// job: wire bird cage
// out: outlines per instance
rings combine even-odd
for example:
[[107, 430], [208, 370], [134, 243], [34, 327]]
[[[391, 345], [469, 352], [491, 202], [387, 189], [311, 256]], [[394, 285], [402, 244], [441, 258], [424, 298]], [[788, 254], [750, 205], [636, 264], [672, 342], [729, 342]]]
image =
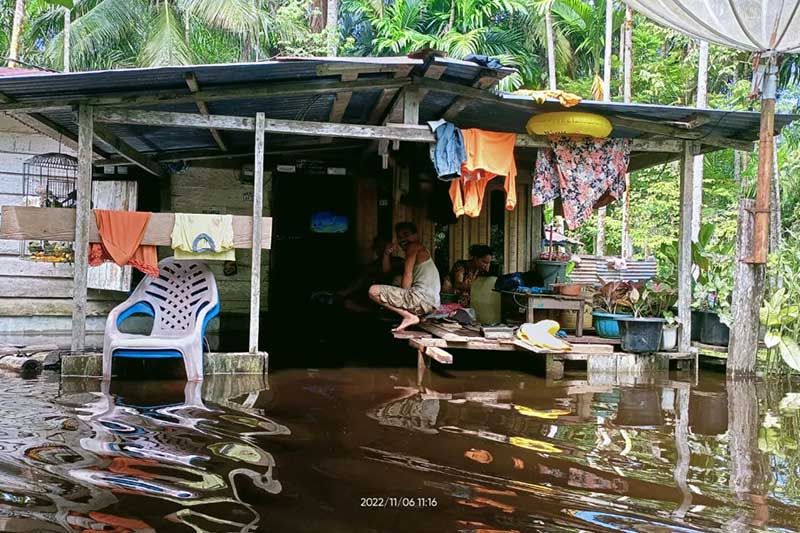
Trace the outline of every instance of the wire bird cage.
[[[23, 197], [25, 206], [75, 208], [77, 197], [76, 183], [78, 170], [77, 158], [61, 153], [48, 153], [34, 156], [23, 163]], [[26, 260], [57, 263], [62, 262], [72, 262], [74, 257], [73, 244], [69, 242], [41, 240], [37, 241], [22, 241], [20, 255]]]

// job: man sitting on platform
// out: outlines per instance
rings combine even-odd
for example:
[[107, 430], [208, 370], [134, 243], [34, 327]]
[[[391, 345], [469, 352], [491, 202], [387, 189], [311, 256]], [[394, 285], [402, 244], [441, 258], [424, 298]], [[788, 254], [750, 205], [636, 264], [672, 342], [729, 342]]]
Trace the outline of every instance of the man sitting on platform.
[[369, 295], [372, 300], [401, 316], [403, 321], [392, 331], [400, 332], [420, 321], [420, 316], [433, 312], [439, 306], [441, 285], [439, 272], [435, 265], [431, 254], [420, 242], [416, 225], [410, 222], [400, 222], [395, 227], [397, 241], [386, 246], [383, 255], [384, 272], [390, 271], [392, 254], [400, 247], [405, 253], [405, 263], [401, 287], [386, 285], [372, 285], [369, 290]]
[[358, 313], [374, 312], [379, 308], [368, 298], [368, 289], [375, 284], [382, 284], [400, 286], [404, 268], [404, 259], [392, 255], [389, 260], [389, 270], [385, 271], [384, 251], [390, 242], [386, 239], [376, 235], [371, 247], [366, 251], [370, 256], [362, 258], [362, 266], [356, 278], [346, 287], [337, 291], [336, 295], [342, 300], [343, 308], [348, 311]]

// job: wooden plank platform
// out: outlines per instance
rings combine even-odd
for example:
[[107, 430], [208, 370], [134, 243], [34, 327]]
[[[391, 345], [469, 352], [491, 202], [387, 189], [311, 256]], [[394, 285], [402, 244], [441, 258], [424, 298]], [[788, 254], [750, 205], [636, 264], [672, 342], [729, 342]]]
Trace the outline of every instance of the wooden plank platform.
[[[602, 339], [598, 337], [567, 337], [571, 342], [573, 338], [579, 339], [568, 352], [550, 351], [523, 345], [516, 338], [500, 339], [487, 339], [475, 328], [466, 327], [450, 323], [438, 323], [423, 321], [415, 327], [419, 329], [394, 334], [395, 338], [405, 340], [418, 351], [418, 384], [422, 384], [422, 377], [428, 365], [427, 361], [436, 361], [442, 364], [453, 364], [454, 356], [447, 350], [470, 350], [516, 352], [525, 352], [544, 359], [548, 378], [557, 379], [564, 375], [566, 361], [587, 361], [587, 372], [636, 373], [668, 370], [670, 360], [694, 360], [697, 366], [697, 353], [659, 352], [648, 354], [637, 354], [614, 351], [619, 341], [615, 339]], [[609, 341], [596, 343], [588, 342], [595, 339]]]
[[[227, 375], [266, 374], [268, 369], [268, 352], [251, 353], [247, 352], [206, 352], [203, 357], [204, 376], [217, 375]], [[61, 377], [102, 377], [102, 353], [82, 353], [84, 354], [63, 355], [61, 359]]]
[[619, 338], [613, 339], [600, 337], [595, 335], [587, 335], [585, 334], [579, 337], [575, 335], [567, 335], [564, 339], [573, 344], [605, 344], [614, 346], [618, 346], [622, 343]]
[[714, 352], [716, 353], [727, 354], [729, 348], [725, 346], [721, 346], [706, 344], [696, 341], [692, 341], [692, 346], [702, 351]]

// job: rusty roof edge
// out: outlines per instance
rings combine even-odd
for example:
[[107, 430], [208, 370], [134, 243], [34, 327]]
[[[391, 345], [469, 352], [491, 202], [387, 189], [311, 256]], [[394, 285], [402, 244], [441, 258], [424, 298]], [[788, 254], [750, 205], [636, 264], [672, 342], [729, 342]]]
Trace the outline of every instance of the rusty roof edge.
[[[584, 99], [577, 104], [578, 108], [584, 106], [591, 108], [617, 108], [621, 111], [624, 109], [638, 109], [644, 111], [656, 111], [665, 108], [678, 111], [684, 111], [688, 114], [697, 113], [728, 114], [733, 114], [739, 116], [747, 116], [752, 118], [760, 117], [760, 112], [756, 111], [723, 109], [715, 108], [700, 108], [688, 106], [679, 106], [663, 104], [641, 103], [606, 102], [594, 100]], [[504, 100], [516, 102], [530, 102], [535, 108], [540, 106], [536, 99], [529, 95], [504, 92], [498, 92], [497, 95]], [[786, 124], [800, 119], [800, 114], [784, 113], [776, 113], [775, 114], [776, 119], [780, 117], [787, 120]], [[560, 104], [559, 100], [552, 98], [547, 98], [545, 103], [556, 104]]]

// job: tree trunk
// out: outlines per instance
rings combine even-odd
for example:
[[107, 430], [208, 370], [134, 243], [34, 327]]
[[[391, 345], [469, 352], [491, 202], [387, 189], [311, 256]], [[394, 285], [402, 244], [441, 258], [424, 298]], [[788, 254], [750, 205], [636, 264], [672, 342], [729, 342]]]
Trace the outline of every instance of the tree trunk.
[[16, 59], [19, 59], [19, 53], [20, 37], [24, 20], [25, 8], [25, 0], [16, 0], [12, 26], [12, 31], [9, 46], [7, 66], [13, 68], [18, 66]]
[[[632, 36], [633, 14], [631, 9], [627, 6], [624, 26], [625, 30], [624, 35], [624, 56], [623, 101], [626, 103], [630, 102], [631, 98], [632, 64]], [[621, 236], [621, 246], [620, 255], [627, 258], [632, 256], [633, 252], [632, 242], [630, 234], [630, 174], [626, 173], [625, 178], [625, 191], [623, 197], [622, 213]]]
[[[704, 169], [703, 171], [704, 155], [695, 155], [693, 163], [694, 175], [693, 190], [692, 233], [692, 238], [693, 242], [697, 242], [701, 224]], [[709, 44], [707, 41], [700, 41], [699, 46], [698, 71], [696, 101], [696, 108], [707, 108], [707, 86], [708, 66]]]
[[724, 530], [735, 533], [762, 530], [769, 522], [770, 511], [765, 498], [768, 466], [759, 450], [758, 443], [758, 436], [760, 425], [757, 384], [751, 380], [727, 380], [726, 387], [728, 392], [729, 448], [730, 491], [734, 493], [735, 498], [744, 503], [737, 506], [738, 511], [725, 523]]
[[624, 102], [630, 102], [631, 98], [632, 61], [632, 39], [633, 13], [630, 7], [626, 7], [626, 11], [624, 27], [625, 29], [625, 36], [624, 71], [623, 98]]
[[63, 49], [63, 71], [68, 73], [70, 70], [70, 43], [71, 21], [71, 13], [70, 9], [65, 7], [64, 10]]
[[[619, 43], [619, 53], [618, 55], [620, 63], [619, 68], [619, 77], [621, 81], [624, 77], [624, 66], [625, 48], [625, 44], [626, 28], [624, 23], [620, 26]], [[624, 94], [624, 88], [622, 83], [620, 83], [619, 88], [619, 95], [621, 98]]]
[[731, 327], [729, 346], [727, 370], [728, 377], [750, 376], [755, 373], [759, 331], [759, 311], [764, 294], [765, 264], [751, 264], [743, 261], [752, 250], [754, 218], [753, 210], [756, 204], [752, 199], [741, 199], [739, 206], [731, 310], [733, 323], [736, 327]]
[[[604, 62], [603, 78], [604, 88], [603, 100], [606, 102], [611, 102], [611, 57], [613, 34], [613, 0], [606, 0], [605, 25]], [[605, 248], [606, 234], [605, 230], [606, 212], [606, 207], [598, 208], [597, 225], [597, 233], [595, 243], [595, 255], [600, 256], [605, 255]]]
[[327, 0], [326, 21], [326, 28], [329, 33], [328, 36], [328, 54], [331, 56], [337, 56], [338, 52], [339, 37], [338, 20], [338, 0]]
[[597, 212], [597, 232], [595, 240], [595, 256], [605, 256], [606, 236], [605, 226], [606, 218], [606, 206], [599, 208]]
[[780, 184], [778, 164], [778, 139], [773, 144], [773, 167], [772, 186], [770, 192], [770, 216], [769, 249], [770, 253], [775, 253], [780, 249], [782, 234], [782, 222], [781, 201]]
[[613, 32], [613, 0], [606, 0], [605, 19], [605, 31], [604, 54], [603, 85], [604, 83], [603, 102], [611, 102], [611, 67]]
[[554, 36], [553, 24], [551, 10], [548, 4], [545, 11], [546, 39], [548, 66], [548, 86], [550, 90], [557, 90], [555, 51]]
[[324, 0], [313, 0], [311, 5], [312, 9], [312, 14], [310, 18], [309, 25], [311, 32], [316, 33], [320, 33], [326, 26], [326, 22], [327, 2]]
[[450, 32], [454, 26], [456, 13], [456, 2], [453, 0], [450, 5], [450, 12], [448, 22], [445, 28], [445, 34]]

